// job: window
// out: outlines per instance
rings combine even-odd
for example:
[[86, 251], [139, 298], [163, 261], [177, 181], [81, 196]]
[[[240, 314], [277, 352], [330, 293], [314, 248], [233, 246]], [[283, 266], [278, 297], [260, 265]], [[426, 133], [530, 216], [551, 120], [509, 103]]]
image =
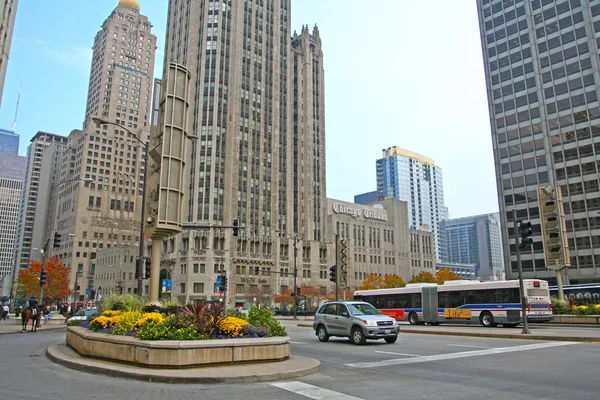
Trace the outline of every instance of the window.
[[204, 291], [204, 283], [194, 283], [193, 286], [193, 292], [196, 293], [203, 293]]
[[245, 292], [245, 288], [244, 284], [237, 284], [236, 287], [236, 294], [244, 294]]
[[186, 285], [185, 283], [181, 283], [180, 286], [180, 294], [185, 295], [186, 293]]

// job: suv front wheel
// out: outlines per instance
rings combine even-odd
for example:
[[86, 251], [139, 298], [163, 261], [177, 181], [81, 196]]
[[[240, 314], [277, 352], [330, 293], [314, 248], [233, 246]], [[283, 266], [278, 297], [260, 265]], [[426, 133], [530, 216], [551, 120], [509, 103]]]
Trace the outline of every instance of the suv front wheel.
[[351, 334], [351, 338], [352, 342], [356, 345], [362, 345], [366, 343], [366, 337], [363, 332], [361, 328], [357, 326], [356, 326], [352, 329]]
[[320, 341], [322, 342], [326, 342], [329, 340], [329, 336], [324, 326], [323, 325], [319, 325], [317, 329], [317, 335]]

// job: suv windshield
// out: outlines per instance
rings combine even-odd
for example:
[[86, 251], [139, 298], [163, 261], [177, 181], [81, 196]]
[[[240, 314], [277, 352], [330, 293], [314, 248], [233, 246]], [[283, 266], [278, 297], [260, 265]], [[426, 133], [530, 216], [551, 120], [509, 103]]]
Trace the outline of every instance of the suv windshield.
[[380, 315], [380, 312], [375, 309], [372, 305], [365, 303], [359, 303], [355, 304], [347, 304], [351, 314], [354, 316], [363, 315]]

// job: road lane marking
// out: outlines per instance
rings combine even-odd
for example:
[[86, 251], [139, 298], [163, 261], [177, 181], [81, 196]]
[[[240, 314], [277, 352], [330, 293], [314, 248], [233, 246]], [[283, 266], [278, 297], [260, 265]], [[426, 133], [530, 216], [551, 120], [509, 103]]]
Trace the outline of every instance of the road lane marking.
[[420, 357], [420, 355], [404, 353], [393, 352], [381, 351], [375, 351], [376, 353], [387, 354], [396, 355], [411, 356], [416, 357]]
[[454, 359], [490, 355], [513, 352], [520, 352], [524, 351], [548, 348], [565, 346], [577, 344], [576, 342], [546, 342], [526, 345], [487, 349], [453, 353], [441, 354], [429, 356], [421, 356], [413, 358], [392, 359], [375, 362], [357, 363], [345, 364], [346, 367], [357, 368], [373, 368], [397, 365]]
[[286, 382], [272, 383], [271, 385], [294, 393], [306, 397], [317, 400], [363, 400], [360, 398], [356, 397], [333, 391], [297, 381], [290, 382]]
[[485, 346], [471, 345], [453, 344], [447, 344], [447, 346], [460, 347], [475, 348], [477, 348], [490, 349], [495, 347]]

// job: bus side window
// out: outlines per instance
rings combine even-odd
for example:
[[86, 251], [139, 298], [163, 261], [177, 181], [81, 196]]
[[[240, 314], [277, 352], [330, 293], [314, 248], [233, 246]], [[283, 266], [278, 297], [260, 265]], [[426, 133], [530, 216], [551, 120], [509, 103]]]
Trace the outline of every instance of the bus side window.
[[455, 308], [460, 306], [464, 304], [463, 297], [463, 292], [459, 291], [451, 291], [453, 292], [448, 292], [448, 302], [447, 307], [450, 308]]
[[412, 305], [410, 305], [414, 308], [420, 308], [421, 306], [421, 295], [420, 293], [418, 294], [412, 294], [411, 297], [411, 301]]
[[447, 308], [447, 298], [448, 293], [438, 293], [438, 307], [441, 308]]

